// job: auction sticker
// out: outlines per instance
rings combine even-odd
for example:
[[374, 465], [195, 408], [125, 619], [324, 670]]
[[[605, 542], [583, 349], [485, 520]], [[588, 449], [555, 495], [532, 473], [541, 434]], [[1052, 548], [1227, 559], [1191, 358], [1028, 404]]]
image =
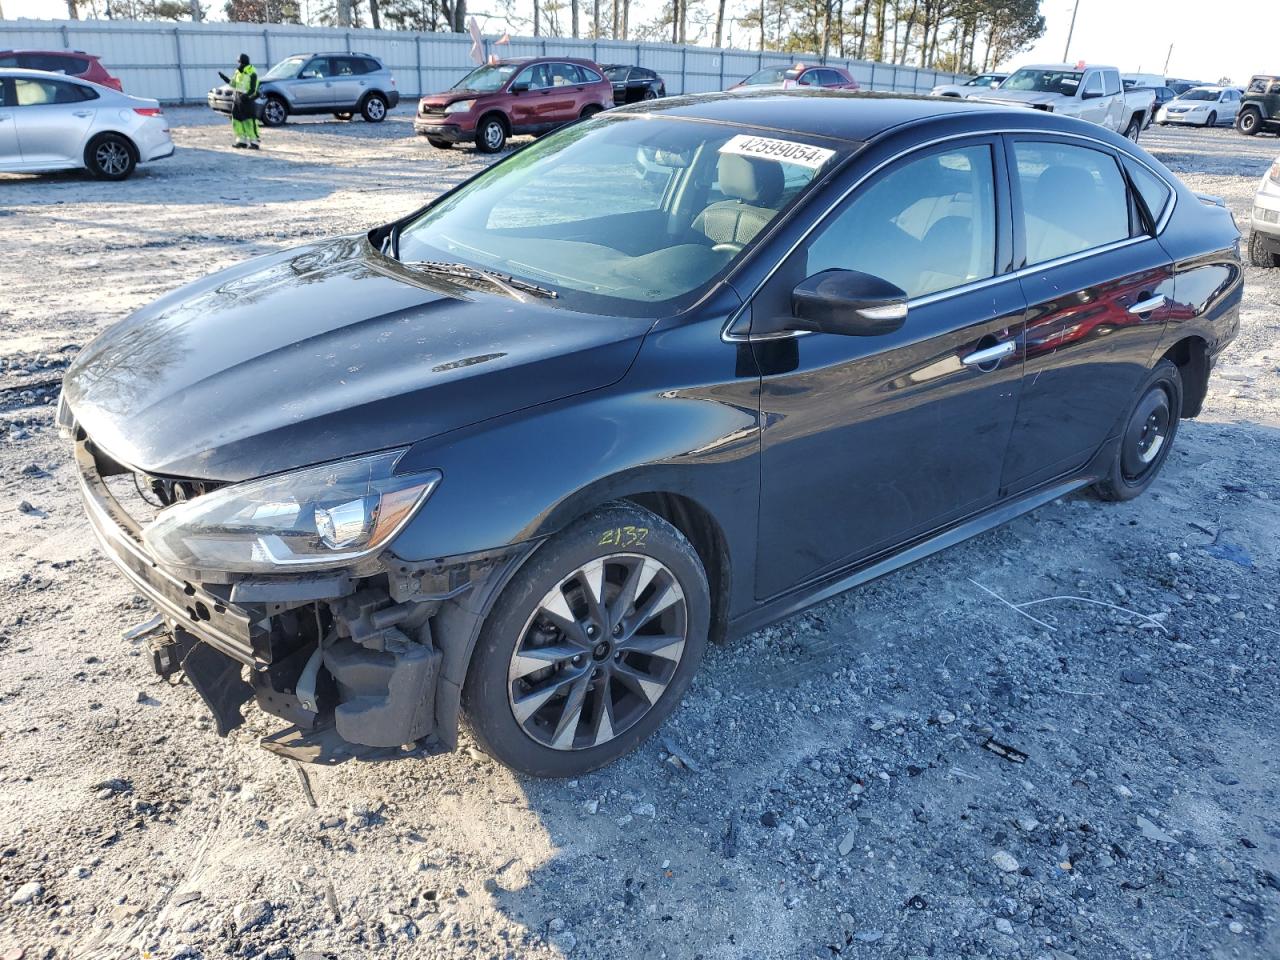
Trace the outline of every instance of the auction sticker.
[[799, 142], [749, 135], [736, 135], [719, 148], [719, 152], [779, 161], [798, 165], [817, 170], [834, 155], [834, 150], [822, 148]]

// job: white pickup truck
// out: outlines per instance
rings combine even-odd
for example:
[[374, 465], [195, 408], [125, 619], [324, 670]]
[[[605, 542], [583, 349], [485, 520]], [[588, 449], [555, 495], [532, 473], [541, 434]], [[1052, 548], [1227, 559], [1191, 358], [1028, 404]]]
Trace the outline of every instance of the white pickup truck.
[[1097, 123], [1136, 141], [1149, 120], [1154, 108], [1155, 92], [1149, 88], [1125, 92], [1117, 67], [1050, 64], [1024, 66], [1005, 79], [997, 89], [973, 91], [965, 98], [1020, 106], [1049, 111]]

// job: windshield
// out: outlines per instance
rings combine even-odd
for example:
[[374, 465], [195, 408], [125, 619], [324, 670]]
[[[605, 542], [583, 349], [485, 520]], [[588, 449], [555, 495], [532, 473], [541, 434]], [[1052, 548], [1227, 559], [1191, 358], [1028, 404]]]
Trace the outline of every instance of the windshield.
[[601, 68], [608, 80], [615, 82], [622, 82], [627, 80], [630, 67], [622, 65], [606, 65]]
[[1176, 99], [1183, 100], [1206, 101], [1217, 101], [1219, 98], [1219, 91], [1210, 89], [1200, 88], [1187, 91]]
[[306, 56], [288, 57], [278, 63], [267, 72], [263, 78], [265, 80], [288, 79], [295, 78], [305, 63], [309, 61], [310, 57]]
[[1074, 71], [1046, 70], [1024, 67], [999, 84], [1001, 90], [1045, 92], [1070, 97], [1074, 96], [1083, 76], [1082, 72]]
[[451, 89], [456, 90], [467, 90], [486, 93], [498, 91], [516, 71], [521, 65], [517, 63], [504, 63], [484, 65], [474, 70], [456, 83]]
[[428, 209], [401, 230], [397, 252], [401, 262], [441, 261], [481, 267], [557, 291], [556, 306], [633, 316], [661, 316], [690, 306], [768, 225], [803, 193], [819, 174], [834, 168], [850, 145], [781, 132], [759, 135], [752, 128], [669, 119], [616, 117], [573, 126], [535, 142]]
[[993, 86], [999, 82], [997, 77], [986, 75], [981, 75], [973, 78], [965, 83], [966, 86], [985, 87]]
[[786, 74], [793, 68], [780, 66], [761, 69], [742, 81], [742, 85], [760, 85], [782, 83]]

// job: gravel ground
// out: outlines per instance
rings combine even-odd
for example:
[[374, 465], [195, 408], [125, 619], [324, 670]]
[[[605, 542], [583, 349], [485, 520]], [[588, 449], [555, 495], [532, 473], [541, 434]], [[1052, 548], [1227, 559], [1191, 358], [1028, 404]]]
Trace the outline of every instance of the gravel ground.
[[[261, 156], [230, 150], [230, 126], [198, 110], [172, 110], [178, 154], [115, 186], [72, 175], [0, 178], [0, 516], [12, 549], [0, 561], [0, 957], [401, 957], [888, 958], [1006, 956], [1038, 959], [1280, 956], [1280, 732], [1280, 588], [1280, 271], [1248, 270], [1241, 334], [1218, 368], [1203, 417], [1184, 424], [1163, 476], [1147, 496], [1125, 505], [1072, 496], [941, 555], [711, 653], [684, 707], [660, 736], [617, 765], [575, 782], [531, 782], [513, 775], [470, 747], [431, 761], [308, 770], [308, 779], [255, 744], [271, 726], [260, 716], [220, 741], [190, 688], [155, 680], [145, 650], [121, 641], [121, 631], [150, 615], [93, 545], [73, 491], [72, 467], [51, 423], [57, 381], [70, 357], [104, 326], [182, 282], [256, 253], [389, 220], [484, 164], [472, 150], [434, 151], [412, 136], [406, 110], [379, 125], [303, 122], [267, 132]], [[1225, 196], [1243, 223], [1255, 185], [1280, 143], [1225, 131], [1153, 130], [1144, 141], [1196, 189]]]

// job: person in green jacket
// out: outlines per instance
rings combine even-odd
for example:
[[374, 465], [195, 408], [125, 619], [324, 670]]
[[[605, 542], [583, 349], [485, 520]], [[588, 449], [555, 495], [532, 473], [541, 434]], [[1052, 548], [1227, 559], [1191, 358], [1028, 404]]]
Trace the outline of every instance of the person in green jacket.
[[219, 73], [220, 77], [232, 87], [234, 94], [232, 109], [232, 122], [235, 139], [233, 146], [239, 148], [260, 149], [260, 136], [255, 104], [258, 95], [259, 85], [258, 77], [248, 55], [241, 53], [238, 62], [238, 68], [233, 77], [229, 78], [224, 74]]

